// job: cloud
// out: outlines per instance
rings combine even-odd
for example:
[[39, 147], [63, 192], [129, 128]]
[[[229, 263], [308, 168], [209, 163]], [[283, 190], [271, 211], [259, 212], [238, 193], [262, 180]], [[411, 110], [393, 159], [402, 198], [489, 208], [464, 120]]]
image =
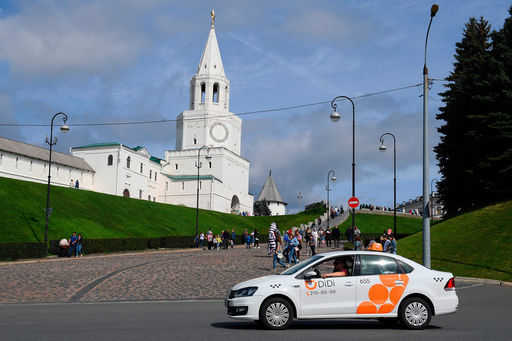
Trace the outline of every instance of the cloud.
[[[66, 3], [58, 1], [40, 1], [36, 2], [24, 2], [21, 9], [17, 14], [0, 18], [0, 58], [8, 61], [12, 72], [27, 74], [53, 74], [65, 71], [80, 71], [95, 72], [116, 69], [134, 61], [139, 54], [150, 44], [148, 36], [151, 31], [140, 28], [146, 10], [153, 8], [150, 3], [143, 7], [137, 2], [92, 1], [76, 3]], [[118, 14], [121, 7], [123, 15]]]
[[339, 13], [335, 13], [321, 9], [306, 9], [300, 11], [297, 15], [289, 17], [284, 25], [284, 29], [293, 34], [299, 37], [327, 40], [335, 40], [337, 44], [343, 41], [352, 44], [356, 43], [361, 40], [366, 40], [370, 35], [373, 29], [370, 18], [361, 16], [358, 10], [353, 9], [349, 9], [349, 12]]

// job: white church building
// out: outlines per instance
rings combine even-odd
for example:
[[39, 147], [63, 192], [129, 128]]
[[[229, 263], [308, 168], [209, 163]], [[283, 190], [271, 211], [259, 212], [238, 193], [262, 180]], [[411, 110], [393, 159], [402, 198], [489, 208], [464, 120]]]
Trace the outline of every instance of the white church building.
[[[177, 205], [196, 207], [197, 187], [199, 187], [199, 208], [229, 213], [246, 213], [252, 216], [253, 208], [253, 198], [249, 193], [249, 176], [250, 162], [241, 156], [241, 142], [242, 122], [240, 118], [229, 111], [230, 91], [230, 83], [225, 74], [221, 56], [215, 32], [215, 17], [212, 11], [212, 20], [208, 38], [196, 74], [192, 77], [190, 85], [190, 107], [177, 116], [176, 150], [167, 150], [163, 158], [152, 156], [146, 148], [141, 146], [131, 147], [115, 142], [84, 145], [71, 148], [71, 155], [56, 153], [55, 162], [52, 166], [52, 182], [56, 185], [69, 185], [72, 179], [82, 178], [81, 188], [109, 194]], [[17, 178], [22, 180], [43, 182], [48, 181], [42, 167], [46, 168], [48, 152], [46, 149], [11, 140], [5, 139], [4, 144], [0, 143], [0, 176]], [[31, 169], [37, 163], [38, 170], [28, 175], [19, 171], [22, 163], [25, 169], [28, 161]], [[19, 146], [30, 146], [30, 152], [25, 154]], [[199, 181], [196, 180], [199, 167]]]

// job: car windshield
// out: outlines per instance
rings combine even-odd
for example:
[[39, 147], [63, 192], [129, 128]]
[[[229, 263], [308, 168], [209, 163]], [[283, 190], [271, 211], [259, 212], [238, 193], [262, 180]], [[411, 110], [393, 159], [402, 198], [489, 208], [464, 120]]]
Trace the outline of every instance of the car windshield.
[[325, 256], [320, 255], [316, 255], [304, 261], [297, 264], [281, 273], [281, 275], [290, 275], [294, 274], [308, 266], [318, 260], [324, 257]]

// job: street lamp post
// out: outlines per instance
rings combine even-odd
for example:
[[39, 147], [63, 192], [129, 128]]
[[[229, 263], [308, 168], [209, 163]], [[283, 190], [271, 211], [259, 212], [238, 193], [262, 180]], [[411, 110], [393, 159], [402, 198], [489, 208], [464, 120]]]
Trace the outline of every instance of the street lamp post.
[[327, 178], [326, 193], [327, 191], [327, 228], [331, 227], [330, 226], [330, 202], [329, 197], [330, 187], [329, 185], [330, 181], [336, 182], [335, 170], [332, 169], [328, 171]]
[[297, 198], [299, 202], [303, 199], [303, 195], [302, 192], [298, 192], [297, 197]]
[[431, 6], [430, 19], [426, 35], [424, 53], [423, 82], [423, 213], [423, 265], [428, 268], [431, 268], [430, 232], [429, 207], [429, 160], [428, 156], [429, 152], [428, 141], [428, 88], [429, 84], [427, 63], [427, 45], [431, 23], [439, 8], [437, 4]]
[[205, 158], [210, 161], [211, 157], [212, 156], [209, 156], [210, 147], [205, 145], [204, 145], [198, 149], [197, 161], [195, 166], [197, 167], [197, 184], [196, 205], [196, 219], [195, 234], [195, 238], [199, 237], [198, 236], [198, 226], [199, 206], [199, 200], [200, 180], [199, 182], [201, 164], [200, 159], [201, 150], [205, 148], [207, 149], [207, 154]]
[[62, 112], [58, 113], [54, 114], [51, 120], [50, 138], [46, 137], [46, 142], [49, 146], [49, 156], [48, 171], [47, 194], [46, 202], [45, 219], [44, 241], [45, 245], [45, 255], [48, 251], [48, 228], [49, 224], [50, 204], [51, 175], [52, 155], [53, 146], [57, 143], [57, 138], [53, 138], [53, 127], [55, 118], [61, 115], [64, 123], [59, 129], [64, 133], [69, 131], [69, 127], [65, 124], [68, 119], [68, 115]]
[[[336, 96], [331, 102], [331, 106], [333, 110], [330, 117], [333, 122], [337, 122], [342, 117], [336, 110], [337, 106], [336, 101], [341, 98], [346, 99], [350, 101], [352, 105], [353, 120], [352, 129], [352, 197], [355, 197], [355, 106], [353, 101], [350, 97], [344, 96]], [[352, 235], [354, 234], [355, 220], [355, 208], [352, 208]]]
[[436, 178], [435, 178], [431, 180], [430, 185], [430, 195], [431, 195], [430, 199], [431, 217], [433, 217], [435, 212], [434, 211], [434, 198], [433, 183], [436, 182], [436, 188], [437, 186], [438, 179]]
[[393, 187], [394, 197], [393, 204], [394, 218], [393, 233], [396, 239], [396, 228], [397, 224], [396, 213], [396, 138], [394, 134], [390, 133], [385, 133], [381, 135], [380, 140], [381, 145], [379, 146], [379, 150], [382, 151], [386, 151], [387, 147], [384, 144], [384, 135], [388, 135], [393, 137], [393, 149], [394, 153], [393, 162], [394, 174], [393, 181], [394, 189]]

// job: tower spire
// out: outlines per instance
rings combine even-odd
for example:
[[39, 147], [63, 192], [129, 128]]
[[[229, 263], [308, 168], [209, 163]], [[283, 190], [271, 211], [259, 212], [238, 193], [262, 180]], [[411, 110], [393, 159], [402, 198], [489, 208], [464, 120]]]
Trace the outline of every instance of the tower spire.
[[213, 28], [215, 25], [215, 12], [213, 8], [210, 13], [211, 19], [211, 27]]

